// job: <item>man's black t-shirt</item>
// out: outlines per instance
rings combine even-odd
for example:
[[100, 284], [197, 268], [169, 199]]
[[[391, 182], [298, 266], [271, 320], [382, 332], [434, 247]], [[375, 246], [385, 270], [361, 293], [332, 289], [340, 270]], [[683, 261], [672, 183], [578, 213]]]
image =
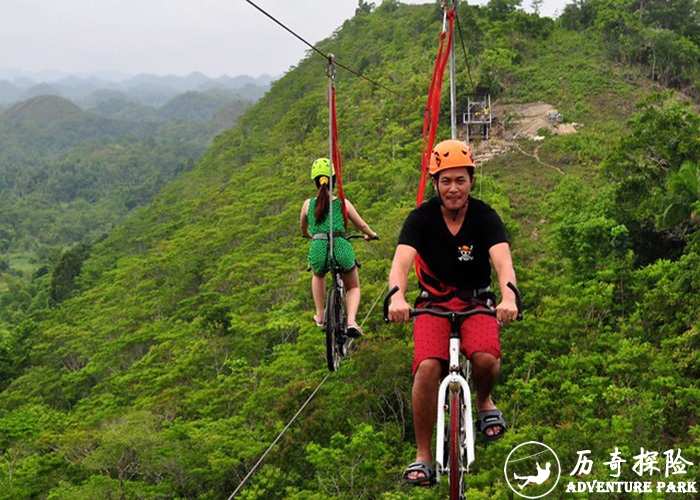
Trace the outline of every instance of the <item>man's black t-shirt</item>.
[[456, 235], [452, 235], [444, 221], [438, 197], [434, 197], [412, 211], [406, 219], [400, 234], [398, 243], [407, 245], [416, 249], [420, 258], [428, 269], [418, 273], [422, 288], [440, 289], [439, 283], [463, 290], [484, 288], [491, 285], [491, 268], [489, 258], [489, 250], [493, 245], [507, 241], [504, 225], [496, 211], [483, 201], [469, 197], [469, 204], [462, 226]]

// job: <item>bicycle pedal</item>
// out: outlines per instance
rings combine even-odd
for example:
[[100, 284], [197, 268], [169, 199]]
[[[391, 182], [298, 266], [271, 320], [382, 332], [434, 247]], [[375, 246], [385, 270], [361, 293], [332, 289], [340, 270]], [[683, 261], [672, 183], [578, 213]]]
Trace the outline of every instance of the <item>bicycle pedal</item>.
[[348, 338], [355, 339], [362, 337], [364, 334], [360, 328], [356, 326], [349, 326], [346, 330], [345, 334]]

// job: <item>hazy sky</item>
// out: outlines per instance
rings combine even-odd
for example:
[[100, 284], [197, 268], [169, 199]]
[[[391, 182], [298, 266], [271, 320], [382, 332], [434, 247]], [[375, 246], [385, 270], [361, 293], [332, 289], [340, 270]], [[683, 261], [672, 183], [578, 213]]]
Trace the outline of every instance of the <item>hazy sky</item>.
[[[280, 75], [303, 58], [308, 47], [262, 14], [246, 0], [2, 0], [2, 14], [0, 18], [0, 70], [17, 69], [31, 72], [52, 69], [73, 73], [86, 73], [109, 71], [131, 74], [143, 73], [184, 75], [197, 71], [211, 77], [223, 75]], [[255, 4], [275, 17], [312, 45], [327, 37], [347, 19], [353, 16], [359, 0], [252, 0]], [[544, 0], [541, 15], [556, 16], [570, 0]], [[429, 0], [403, 0], [403, 3], [436, 3]], [[523, 0], [523, 8], [531, 11], [531, 0]], [[486, 4], [487, 0], [469, 0], [473, 4]], [[436, 17], [441, 14], [436, 6]], [[381, 0], [367, 2], [380, 4]]]

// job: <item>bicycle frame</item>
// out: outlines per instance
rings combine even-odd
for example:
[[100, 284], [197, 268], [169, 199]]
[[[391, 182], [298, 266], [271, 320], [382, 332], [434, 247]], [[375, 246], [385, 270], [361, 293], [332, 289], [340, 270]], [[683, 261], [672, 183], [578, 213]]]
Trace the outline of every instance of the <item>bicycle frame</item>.
[[460, 455], [466, 450], [466, 461], [463, 465], [464, 472], [468, 472], [475, 459], [474, 442], [474, 429], [471, 424], [472, 419], [471, 393], [468, 381], [470, 373], [470, 361], [466, 360], [465, 368], [467, 372], [466, 377], [461, 374], [459, 362], [461, 340], [458, 332], [451, 332], [449, 351], [449, 372], [442, 380], [439, 389], [437, 411], [437, 429], [435, 458], [436, 462], [436, 479], [439, 483], [441, 472], [449, 470], [445, 460], [445, 413], [447, 397], [461, 390], [461, 403], [463, 407], [460, 412], [462, 416], [462, 429], [464, 429], [464, 442], [460, 442]]
[[[464, 473], [468, 472], [475, 459], [475, 439], [472, 412], [471, 392], [468, 381], [470, 374], [470, 361], [466, 360], [465, 368], [466, 376], [460, 372], [461, 325], [465, 318], [478, 314], [484, 314], [496, 317], [496, 310], [492, 308], [477, 307], [469, 310], [458, 312], [427, 308], [411, 309], [409, 316], [413, 318], [424, 313], [448, 319], [450, 323], [448, 373], [441, 381], [438, 394], [435, 461], [436, 481], [440, 482], [440, 473], [448, 472], [450, 480], [450, 498], [463, 498], [464, 490]], [[450, 458], [450, 464], [445, 464], [445, 413], [448, 406], [450, 407], [450, 444], [456, 444], [456, 450], [451, 450], [453, 454]], [[507, 285], [515, 294], [518, 313], [517, 320], [522, 319], [522, 306], [520, 292], [512, 282]], [[388, 322], [389, 301], [392, 295], [398, 291], [399, 287], [394, 287], [387, 295], [384, 301], [384, 320]], [[457, 414], [458, 428], [454, 428], [455, 414]], [[466, 451], [466, 461], [463, 459]]]
[[[414, 317], [423, 314], [428, 314], [448, 319], [450, 323], [448, 374], [442, 379], [439, 389], [437, 410], [435, 463], [436, 481], [440, 482], [440, 474], [448, 473], [450, 488], [450, 498], [463, 498], [464, 474], [469, 472], [471, 465], [475, 460], [475, 439], [473, 426], [471, 392], [468, 381], [470, 373], [470, 362], [466, 359], [466, 378], [460, 371], [461, 324], [465, 319], [476, 314], [497, 315], [494, 308], [476, 308], [460, 312], [424, 308], [412, 310], [410, 316]], [[450, 412], [449, 463], [445, 461], [445, 426], [446, 422], [445, 413], [448, 407]]]

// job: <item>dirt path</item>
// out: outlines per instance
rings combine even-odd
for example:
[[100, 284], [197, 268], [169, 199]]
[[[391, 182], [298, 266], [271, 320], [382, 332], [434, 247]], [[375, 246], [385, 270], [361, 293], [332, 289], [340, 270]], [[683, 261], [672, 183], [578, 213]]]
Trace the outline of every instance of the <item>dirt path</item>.
[[532, 153], [528, 153], [518, 144], [517, 140], [522, 139], [541, 141], [545, 139], [543, 132], [553, 135], [560, 135], [576, 133], [577, 124], [567, 123], [562, 123], [561, 116], [555, 107], [546, 103], [533, 103], [493, 106], [493, 115], [494, 123], [491, 129], [491, 136], [489, 140], [472, 142], [476, 164], [486, 162], [515, 148], [524, 155], [534, 158], [539, 164], [552, 169], [564, 176], [564, 172], [560, 168], [542, 161], [538, 154], [539, 144]]
[[540, 146], [538, 146], [534, 149], [533, 153], [529, 153], [523, 150], [520, 146], [516, 144], [517, 149], [524, 155], [534, 158], [540, 164], [552, 169], [556, 171], [562, 175], [566, 174], [558, 167], [547, 163], [541, 160], [538, 155], [538, 151]]

